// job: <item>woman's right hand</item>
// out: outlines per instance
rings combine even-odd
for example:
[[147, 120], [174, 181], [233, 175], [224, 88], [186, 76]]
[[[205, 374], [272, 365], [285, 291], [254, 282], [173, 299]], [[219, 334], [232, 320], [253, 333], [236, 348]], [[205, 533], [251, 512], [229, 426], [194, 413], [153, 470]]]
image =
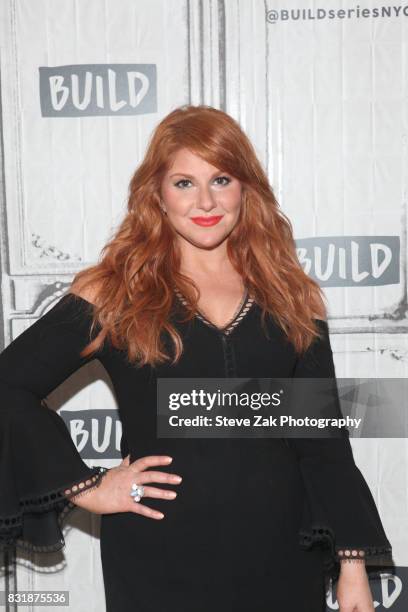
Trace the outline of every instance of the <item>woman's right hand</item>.
[[109, 469], [102, 478], [101, 483], [96, 487], [70, 498], [71, 501], [80, 507], [97, 514], [107, 514], [119, 512], [133, 512], [154, 519], [162, 519], [164, 514], [145, 505], [140, 501], [136, 503], [130, 495], [132, 483], [144, 485], [144, 497], [161, 498], [170, 500], [175, 498], [177, 493], [171, 490], [157, 487], [145, 486], [145, 483], [156, 482], [170, 484], [178, 484], [183, 480], [180, 476], [166, 472], [145, 469], [153, 466], [170, 464], [173, 458], [163, 455], [150, 455], [142, 457], [130, 463], [130, 454], [117, 466]]

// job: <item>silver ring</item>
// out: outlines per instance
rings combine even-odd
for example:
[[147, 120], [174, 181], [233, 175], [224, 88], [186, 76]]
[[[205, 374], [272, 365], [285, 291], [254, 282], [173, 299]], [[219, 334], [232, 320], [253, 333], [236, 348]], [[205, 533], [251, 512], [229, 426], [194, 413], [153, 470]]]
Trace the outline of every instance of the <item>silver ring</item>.
[[144, 489], [143, 485], [139, 485], [135, 483], [132, 484], [132, 489], [129, 496], [133, 497], [134, 501], [135, 502], [139, 502], [141, 498], [144, 494]]

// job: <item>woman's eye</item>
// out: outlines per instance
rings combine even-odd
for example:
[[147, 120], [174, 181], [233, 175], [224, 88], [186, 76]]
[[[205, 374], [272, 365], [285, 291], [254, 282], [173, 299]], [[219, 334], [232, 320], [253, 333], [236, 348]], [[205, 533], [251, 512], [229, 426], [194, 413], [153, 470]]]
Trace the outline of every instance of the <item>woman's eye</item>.
[[[192, 182], [188, 179], [183, 179], [181, 180], [176, 183], [175, 182], [175, 186], [179, 187], [180, 185], [180, 184]], [[183, 188], [184, 188], [184, 184], [183, 186], [180, 187]]]
[[223, 184], [225, 185], [230, 184], [231, 180], [229, 177], [225, 176], [219, 176], [221, 177], [217, 177], [216, 180], [223, 180], [227, 181], [227, 182]]

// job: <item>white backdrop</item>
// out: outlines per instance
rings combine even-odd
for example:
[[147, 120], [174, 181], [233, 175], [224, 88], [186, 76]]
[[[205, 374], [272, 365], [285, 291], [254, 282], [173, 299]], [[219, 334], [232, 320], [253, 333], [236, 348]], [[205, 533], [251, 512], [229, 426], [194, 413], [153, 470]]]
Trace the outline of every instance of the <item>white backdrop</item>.
[[[77, 271], [96, 260], [100, 250], [124, 212], [129, 178], [143, 155], [147, 139], [157, 122], [175, 107], [185, 103], [216, 105], [237, 118], [254, 143], [281, 205], [293, 223], [302, 264], [324, 287], [329, 303], [330, 327], [337, 377], [407, 377], [407, 174], [408, 4], [384, 5], [377, 0], [356, 4], [350, 0], [317, 2], [298, 0], [293, 3], [257, 0], [90, 0], [81, 3], [73, 0], [1, 0], [1, 127], [2, 131], [1, 252], [1, 312], [3, 347], [54, 304]], [[398, 574], [391, 580], [386, 577], [376, 591], [377, 610], [402, 611], [408, 603], [402, 587], [408, 588], [408, 504], [407, 489], [408, 443], [402, 439], [352, 439], [355, 458], [371, 489], [393, 549]], [[77, 510], [71, 522], [63, 553], [18, 558], [11, 582], [21, 590], [70, 589], [70, 610], [99, 612], [105, 608], [99, 550], [99, 518]], [[94, 362], [71, 377], [48, 398], [51, 406], [60, 410], [85, 461], [90, 465], [116, 465], [119, 460], [120, 425], [109, 380], [99, 362]], [[329, 610], [338, 609], [329, 593]]]

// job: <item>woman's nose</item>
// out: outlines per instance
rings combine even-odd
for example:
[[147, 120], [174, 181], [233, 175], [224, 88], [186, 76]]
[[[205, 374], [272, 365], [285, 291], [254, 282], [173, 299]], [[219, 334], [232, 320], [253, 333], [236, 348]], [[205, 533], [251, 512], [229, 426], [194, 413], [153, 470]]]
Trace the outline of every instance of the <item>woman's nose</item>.
[[198, 203], [198, 207], [203, 210], [208, 211], [212, 210], [212, 209], [217, 206], [212, 196], [207, 190], [200, 192]]

